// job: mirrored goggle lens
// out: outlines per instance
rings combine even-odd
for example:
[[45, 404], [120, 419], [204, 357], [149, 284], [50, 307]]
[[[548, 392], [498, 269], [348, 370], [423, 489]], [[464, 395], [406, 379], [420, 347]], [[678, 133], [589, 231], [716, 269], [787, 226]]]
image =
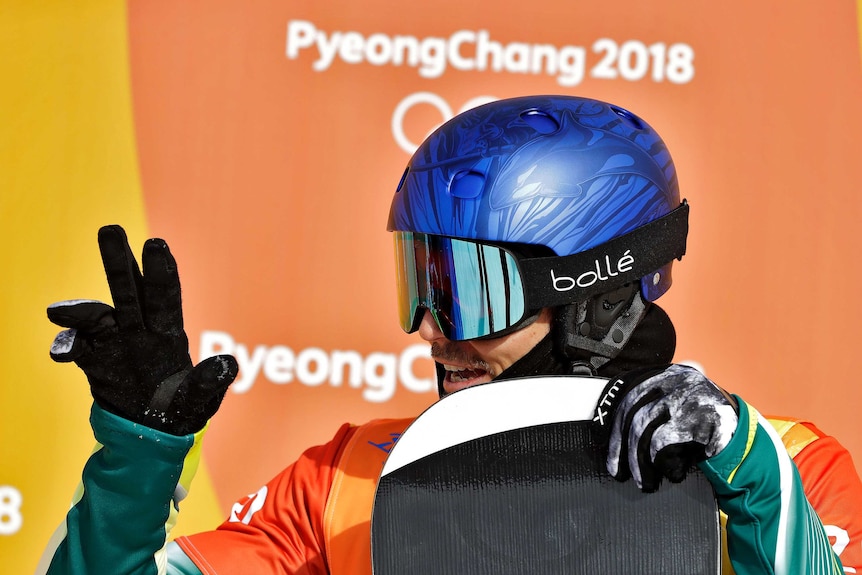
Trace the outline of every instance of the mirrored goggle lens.
[[526, 316], [524, 288], [515, 257], [503, 248], [468, 241], [411, 232], [395, 232], [399, 317], [402, 328], [409, 333], [418, 329], [424, 309], [429, 310], [443, 333], [449, 340], [467, 340], [496, 334], [514, 326]]

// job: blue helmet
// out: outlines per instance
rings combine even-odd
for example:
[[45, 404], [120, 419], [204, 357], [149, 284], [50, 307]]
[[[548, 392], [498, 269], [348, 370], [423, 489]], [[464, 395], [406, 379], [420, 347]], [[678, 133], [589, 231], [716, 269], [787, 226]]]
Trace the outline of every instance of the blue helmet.
[[[675, 167], [663, 140], [646, 122], [625, 109], [596, 100], [569, 96], [529, 96], [496, 101], [461, 113], [438, 128], [417, 149], [408, 164], [392, 201], [387, 229], [491, 243], [543, 245], [556, 256], [568, 256], [596, 248], [658, 220], [681, 206]], [[640, 277], [642, 297], [652, 302], [670, 288], [672, 260], [682, 255], [676, 252]], [[676, 228], [669, 240], [684, 246], [687, 225]]]

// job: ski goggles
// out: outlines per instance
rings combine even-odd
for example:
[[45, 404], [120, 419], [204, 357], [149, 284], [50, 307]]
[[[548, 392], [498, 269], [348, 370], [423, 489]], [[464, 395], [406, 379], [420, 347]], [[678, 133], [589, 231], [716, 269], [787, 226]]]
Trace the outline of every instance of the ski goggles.
[[542, 308], [569, 304], [617, 288], [654, 272], [685, 253], [688, 224], [688, 204], [684, 203], [669, 214], [591, 249], [568, 256], [526, 257], [507, 246], [408, 231], [394, 231], [399, 317], [400, 325], [408, 334], [416, 331], [421, 323], [424, 310], [428, 310], [446, 338], [455, 341], [501, 336], [521, 328], [533, 320]]
[[425, 308], [429, 311], [446, 338], [452, 340], [465, 340], [500, 334], [511, 330], [530, 316], [527, 312], [523, 281], [518, 269], [516, 255], [501, 247], [471, 241], [413, 232], [395, 232], [399, 317], [402, 328], [410, 334], [418, 329]]

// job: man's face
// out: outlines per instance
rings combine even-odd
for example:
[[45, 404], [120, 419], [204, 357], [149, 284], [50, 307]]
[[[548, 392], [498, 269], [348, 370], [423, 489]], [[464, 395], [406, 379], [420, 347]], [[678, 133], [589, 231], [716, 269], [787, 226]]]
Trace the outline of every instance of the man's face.
[[431, 345], [432, 358], [447, 369], [443, 384], [444, 392], [449, 393], [476, 385], [489, 382], [523, 356], [550, 332], [551, 309], [544, 309], [536, 321], [521, 329], [498, 338], [462, 341], [449, 341], [442, 333], [430, 313], [426, 310], [417, 333]]

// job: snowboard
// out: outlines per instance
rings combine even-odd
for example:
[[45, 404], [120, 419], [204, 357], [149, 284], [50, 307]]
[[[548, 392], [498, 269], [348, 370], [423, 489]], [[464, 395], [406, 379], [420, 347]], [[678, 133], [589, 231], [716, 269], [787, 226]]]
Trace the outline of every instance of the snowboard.
[[383, 467], [375, 496], [371, 526], [373, 575], [410, 575], [635, 574], [687, 575], [720, 573], [720, 533], [718, 509], [710, 483], [695, 467], [682, 483], [663, 482], [656, 493], [644, 494], [631, 482], [616, 482], [605, 470], [605, 431], [593, 418], [607, 379], [590, 377], [543, 377], [501, 381], [464, 389], [441, 399], [419, 416], [398, 438]]

